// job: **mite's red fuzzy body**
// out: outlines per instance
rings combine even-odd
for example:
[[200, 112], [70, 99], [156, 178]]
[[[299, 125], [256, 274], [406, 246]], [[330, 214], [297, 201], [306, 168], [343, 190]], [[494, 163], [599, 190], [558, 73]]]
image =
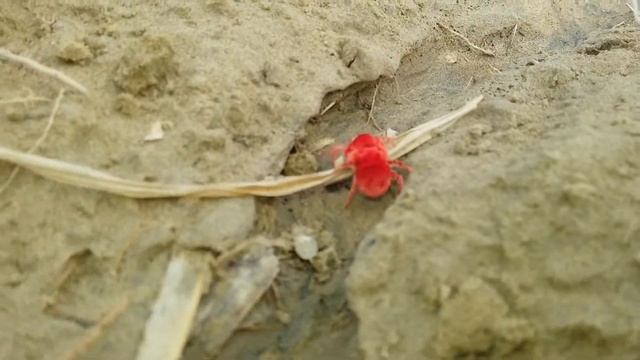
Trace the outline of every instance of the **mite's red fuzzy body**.
[[351, 189], [344, 207], [348, 207], [356, 193], [359, 192], [368, 197], [375, 198], [382, 196], [388, 191], [394, 181], [397, 183], [398, 193], [402, 191], [404, 181], [402, 176], [394, 171], [394, 168], [402, 168], [408, 171], [412, 169], [399, 160], [390, 160], [388, 154], [383, 138], [368, 134], [360, 134], [354, 138], [344, 151], [344, 155], [345, 161], [342, 167], [351, 167], [354, 171], [354, 175]]

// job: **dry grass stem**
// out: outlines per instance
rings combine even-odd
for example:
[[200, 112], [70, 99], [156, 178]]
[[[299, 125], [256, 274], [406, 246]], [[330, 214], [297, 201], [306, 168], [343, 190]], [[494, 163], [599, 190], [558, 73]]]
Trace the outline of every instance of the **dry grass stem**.
[[0, 59], [12, 62], [26, 66], [39, 73], [52, 77], [85, 95], [88, 94], [88, 90], [78, 82], [60, 71], [41, 64], [29, 58], [15, 54], [8, 50], [0, 47]]
[[321, 150], [325, 148], [330, 145], [334, 144], [335, 143], [335, 139], [326, 137], [328, 138], [323, 138], [315, 142], [309, 146], [309, 151], [313, 153]]
[[62, 359], [67, 360], [74, 360], [82, 357], [89, 349], [100, 337], [106, 328], [115, 322], [123, 312], [127, 309], [129, 302], [127, 298], [124, 298], [105, 314], [96, 325], [93, 326], [88, 332], [72, 349], [69, 353], [65, 355]]
[[475, 79], [472, 75], [469, 80], [465, 86], [463, 90], [464, 91], [468, 89], [475, 81]]
[[270, 284], [270, 289], [273, 295], [273, 298], [277, 309], [283, 309], [282, 299], [281, 298], [280, 293], [276, 279]]
[[62, 99], [64, 95], [64, 91], [65, 90], [61, 89], [58, 94], [55, 100], [45, 128], [41, 135], [27, 152], [31, 153], [35, 151], [42, 143], [46, 139], [51, 128], [54, 122], [55, 117], [59, 109]]
[[453, 29], [447, 26], [440, 23], [437, 23], [438, 26], [445, 30], [446, 30], [455, 36], [462, 40], [471, 48], [479, 52], [484, 55], [488, 56], [495, 57], [495, 53], [491, 51], [478, 46], [471, 42], [467, 37]]
[[131, 248], [140, 238], [143, 231], [143, 225], [139, 224], [132, 232], [124, 246], [117, 254], [114, 262], [115, 264], [112, 270], [112, 275], [120, 275], [125, 257]]
[[136, 360], [176, 360], [180, 358], [194, 320], [203, 289], [204, 281], [203, 273], [183, 255], [178, 255], [171, 260], [167, 269], [160, 292], [145, 327], [143, 340], [138, 350]]
[[454, 124], [460, 118], [474, 110], [482, 100], [483, 96], [481, 95], [469, 101], [461, 107], [451, 112], [417, 126], [399, 135], [394, 139], [393, 146], [389, 150], [389, 156], [393, 159], [397, 159], [407, 154], [422, 145]]
[[[247, 196], [276, 197], [288, 195], [314, 187], [328, 185], [345, 179], [352, 175], [351, 169], [335, 168], [311, 174], [285, 177], [260, 181], [216, 183], [200, 185], [192, 184], [170, 184], [152, 183], [128, 180], [95, 169], [14, 150], [0, 146], [0, 159], [28, 169], [48, 179], [75, 186], [107, 192], [133, 198], [161, 198], [190, 196], [197, 197], [232, 197]], [[395, 160], [428, 141], [435, 135], [453, 124], [460, 118], [475, 109], [483, 97], [479, 95], [460, 108], [440, 117], [413, 128], [397, 136], [389, 150], [390, 157]]]
[[327, 113], [330, 109], [334, 107], [337, 102], [337, 101], [333, 100], [335, 101], [330, 102], [319, 114], [319, 116], [322, 116]]
[[384, 131], [377, 123], [374, 117], [373, 118], [373, 113], [375, 105], [377, 95], [380, 83], [379, 84], [379, 80], [376, 84], [372, 98], [372, 100], [368, 114], [367, 120], [367, 124], [371, 123], [376, 129], [377, 131], [382, 132]]
[[213, 284], [201, 306], [193, 332], [194, 336], [184, 354], [184, 358], [201, 359], [213, 359], [224, 344], [238, 328], [245, 317], [270, 287], [279, 271], [279, 262], [270, 246], [259, 245], [252, 247], [228, 269], [227, 274]]
[[627, 6], [630, 8], [634, 15], [635, 19], [638, 24], [640, 24], [640, 0], [630, 0], [630, 3], [627, 3]]
[[51, 99], [43, 97], [30, 96], [30, 97], [19, 98], [15, 98], [3, 100], [0, 100], [0, 105], [25, 104], [26, 104], [34, 102], [47, 102], [51, 101]]
[[621, 22], [615, 25], [610, 29], [612, 30], [617, 29], [617, 28], [622, 26], [625, 25], [626, 22], [625, 21], [621, 21]]
[[61, 294], [66, 283], [70, 280], [71, 276], [75, 273], [79, 266], [79, 261], [84, 257], [93, 253], [89, 249], [85, 248], [80, 250], [75, 251], [66, 256], [66, 258], [59, 272], [52, 281], [54, 284], [53, 289], [50, 295], [45, 296], [42, 310], [50, 314], [60, 314], [55, 308], [58, 302], [59, 297]]
[[57, 304], [60, 293], [63, 286], [77, 268], [77, 262], [68, 262], [65, 266], [61, 273], [55, 281], [55, 286], [51, 294], [45, 297], [43, 311], [48, 312]]
[[404, 101], [410, 101], [408, 98], [403, 95], [402, 95], [399, 83], [397, 79], [397, 77], [393, 77], [396, 94], [397, 97]]
[[514, 42], [517, 32], [518, 28], [518, 24], [516, 23], [513, 28], [509, 43], [507, 47], [507, 51], [511, 50], [512, 46], [513, 46]]
[[[57, 113], [62, 99], [65, 91], [61, 89], [58, 94], [57, 98], [56, 98], [44, 130], [40, 137], [36, 141], [30, 148], [26, 153], [32, 153], [37, 150], [37, 149], [46, 138], [54, 122], [55, 117]], [[8, 178], [3, 184], [0, 188], [0, 195], [4, 192], [12, 182], [19, 172], [20, 168], [19, 166], [15, 166]]]

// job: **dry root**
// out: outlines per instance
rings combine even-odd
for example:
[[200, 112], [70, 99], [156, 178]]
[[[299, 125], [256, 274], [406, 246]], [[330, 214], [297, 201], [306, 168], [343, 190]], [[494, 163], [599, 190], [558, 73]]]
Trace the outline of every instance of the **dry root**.
[[[54, 122], [55, 117], [57, 113], [62, 99], [64, 95], [64, 90], [61, 89], [58, 94], [53, 106], [51, 112], [44, 130], [40, 137], [36, 141], [27, 152], [28, 154], [35, 152], [37, 149], [46, 138]], [[15, 166], [6, 181], [0, 187], [0, 195], [4, 192], [12, 182], [19, 172], [20, 168], [19, 166]]]
[[26, 66], [37, 72], [56, 79], [66, 85], [67, 85], [85, 95], [88, 94], [88, 90], [78, 82], [60, 71], [41, 64], [27, 57], [15, 54], [8, 50], [0, 47], [0, 59], [1, 59]]

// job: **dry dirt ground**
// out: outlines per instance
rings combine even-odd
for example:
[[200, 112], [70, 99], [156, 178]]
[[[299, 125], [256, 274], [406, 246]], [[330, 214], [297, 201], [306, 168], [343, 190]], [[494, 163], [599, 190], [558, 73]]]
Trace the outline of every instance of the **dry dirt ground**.
[[[0, 359], [134, 359], [171, 255], [182, 250], [197, 254], [210, 266], [214, 285], [235, 262], [218, 263], [235, 245], [261, 238], [278, 243], [279, 273], [272, 286], [221, 349], [210, 351], [197, 348], [210, 334], [195, 331], [186, 347], [183, 359], [636, 359], [640, 349], [640, 112], [640, 29], [624, 1], [379, 1], [363, 2], [198, 0], [194, 1], [0, 1], [0, 46], [61, 70], [90, 88], [88, 97], [68, 90], [40, 154], [97, 168], [131, 179], [170, 183], [201, 183], [225, 180], [252, 180], [328, 167], [317, 147], [329, 140], [345, 143], [356, 133], [376, 131], [367, 120], [375, 93], [372, 115], [381, 127], [402, 131], [456, 108], [479, 93], [486, 97], [478, 109], [431, 142], [403, 159], [415, 169], [407, 178], [405, 192], [373, 200], [358, 197], [347, 210], [342, 208], [350, 183], [345, 182], [278, 199], [176, 200], [135, 200], [58, 184], [23, 170], [0, 196]], [[41, 134], [60, 85], [55, 80], [7, 62], [0, 62], [0, 145], [26, 151]], [[320, 252], [312, 262], [302, 261], [291, 250], [292, 237], [303, 230], [318, 240]], [[156, 121], [164, 127], [164, 139], [150, 143], [143, 140]], [[494, 56], [475, 50], [446, 28], [456, 31]], [[124, 302], [112, 323], [102, 326], [103, 317]], [[0, 162], [0, 179], [8, 178], [13, 166]], [[31, 97], [50, 98], [10, 104], [11, 99]]]

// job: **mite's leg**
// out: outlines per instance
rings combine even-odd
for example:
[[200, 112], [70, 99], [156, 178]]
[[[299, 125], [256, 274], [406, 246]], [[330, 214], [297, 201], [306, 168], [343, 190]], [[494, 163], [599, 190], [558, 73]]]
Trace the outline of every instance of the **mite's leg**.
[[344, 208], [347, 208], [349, 206], [357, 192], [356, 177], [355, 179], [355, 175], [352, 179], [352, 184], [349, 192], [348, 197], [344, 205]]
[[398, 191], [398, 193], [401, 193], [403, 189], [404, 185], [404, 178], [399, 174], [393, 171], [391, 173], [392, 179], [396, 182]]
[[403, 162], [399, 160], [393, 160], [389, 162], [390, 166], [394, 168], [397, 168], [405, 170], [409, 172], [412, 172], [413, 170], [412, 168]]

